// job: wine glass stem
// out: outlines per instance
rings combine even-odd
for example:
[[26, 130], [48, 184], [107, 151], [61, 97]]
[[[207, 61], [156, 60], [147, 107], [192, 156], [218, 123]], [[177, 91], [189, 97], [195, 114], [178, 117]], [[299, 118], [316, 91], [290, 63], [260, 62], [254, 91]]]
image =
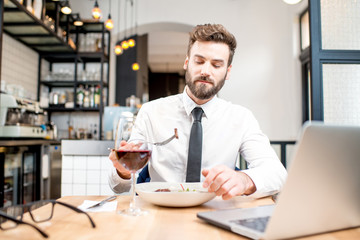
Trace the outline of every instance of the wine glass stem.
[[133, 172], [131, 173], [132, 177], [132, 198], [130, 202], [130, 209], [136, 209], [135, 202], [135, 188], [136, 180], [136, 176], [135, 172]]

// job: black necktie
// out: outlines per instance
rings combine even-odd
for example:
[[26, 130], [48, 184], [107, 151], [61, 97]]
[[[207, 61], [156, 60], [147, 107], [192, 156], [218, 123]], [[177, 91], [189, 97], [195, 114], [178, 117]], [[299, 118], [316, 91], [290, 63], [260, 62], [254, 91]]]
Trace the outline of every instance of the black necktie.
[[191, 130], [189, 144], [189, 151], [188, 156], [187, 169], [186, 182], [200, 182], [201, 167], [202, 149], [202, 129], [201, 120], [203, 112], [202, 108], [197, 107], [193, 109], [192, 113], [194, 120]]

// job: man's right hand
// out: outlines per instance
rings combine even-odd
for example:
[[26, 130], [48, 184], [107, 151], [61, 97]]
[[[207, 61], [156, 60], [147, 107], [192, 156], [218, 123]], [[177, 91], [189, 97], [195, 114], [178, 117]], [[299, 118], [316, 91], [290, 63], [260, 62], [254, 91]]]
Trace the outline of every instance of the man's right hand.
[[[113, 165], [116, 169], [117, 170], [117, 174], [123, 179], [130, 179], [131, 177], [131, 173], [125, 167], [121, 165], [117, 159], [116, 154], [114, 150], [112, 150], [109, 155], [109, 159], [112, 161]], [[120, 146], [119, 149], [130, 149], [134, 147], [131, 143], [129, 144], [125, 141], [124, 140], [120, 142]]]

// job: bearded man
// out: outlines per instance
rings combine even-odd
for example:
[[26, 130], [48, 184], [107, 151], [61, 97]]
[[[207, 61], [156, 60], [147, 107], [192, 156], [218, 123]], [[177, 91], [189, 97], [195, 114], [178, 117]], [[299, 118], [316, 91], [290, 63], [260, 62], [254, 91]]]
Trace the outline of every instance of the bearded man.
[[[139, 111], [132, 133], [131, 138], [140, 139], [150, 142], [157, 142], [167, 138], [177, 129], [179, 138], [163, 146], [153, 146], [151, 159], [147, 165], [140, 174], [141, 181], [170, 182], [184, 182], [189, 181], [202, 182], [203, 187], [226, 200], [239, 195], [250, 195], [256, 198], [272, 194], [280, 190], [288, 174], [270, 145], [269, 139], [262, 132], [256, 119], [249, 110], [241, 106], [230, 103], [216, 96], [225, 83], [229, 79], [236, 45], [236, 38], [220, 24], [197, 25], [190, 34], [188, 49], [184, 64], [186, 84], [183, 93], [155, 100], [144, 104]], [[109, 183], [114, 192], [118, 193], [130, 190], [131, 173], [118, 163], [114, 153], [110, 153], [109, 158], [114, 166], [109, 176]], [[193, 122], [197, 122], [201, 122], [200, 142], [191, 140]], [[240, 153], [248, 163], [248, 169], [239, 171], [236, 166]], [[195, 120], [195, 109], [199, 114], [199, 119]]]

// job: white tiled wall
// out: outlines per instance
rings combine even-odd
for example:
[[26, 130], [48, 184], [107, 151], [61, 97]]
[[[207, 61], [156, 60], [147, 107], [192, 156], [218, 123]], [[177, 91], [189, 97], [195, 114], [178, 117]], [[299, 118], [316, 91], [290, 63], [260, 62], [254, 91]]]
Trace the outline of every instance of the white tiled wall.
[[[38, 61], [39, 55], [34, 51], [20, 42], [11, 37], [4, 33], [3, 35], [1, 77], [1, 85], [5, 84], [5, 87], [10, 91], [16, 91], [14, 92], [8, 92], [19, 96], [34, 100], [36, 100], [37, 91], [38, 69]], [[42, 68], [43, 71], [48, 70], [49, 64], [45, 61], [43, 61]]]
[[108, 156], [86, 156], [66, 155], [62, 155], [62, 173], [61, 192], [61, 196], [74, 195], [110, 195], [114, 193], [110, 188], [108, 184], [108, 174], [109, 170], [112, 166], [111, 162], [108, 158]]

